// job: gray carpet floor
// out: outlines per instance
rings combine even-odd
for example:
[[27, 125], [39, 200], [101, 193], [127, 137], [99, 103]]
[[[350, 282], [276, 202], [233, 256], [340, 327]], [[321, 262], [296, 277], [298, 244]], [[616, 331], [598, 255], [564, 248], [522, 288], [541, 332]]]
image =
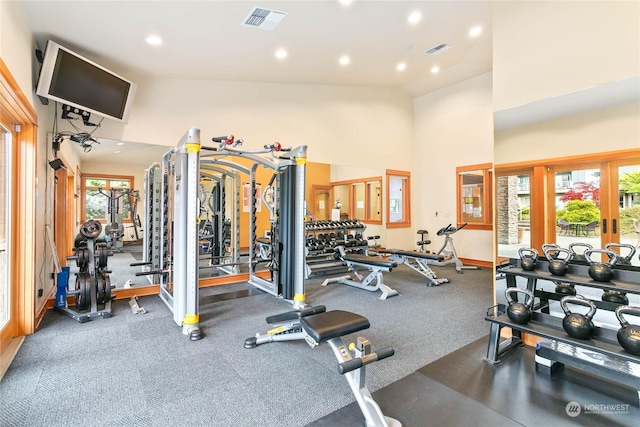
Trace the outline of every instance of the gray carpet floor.
[[[141, 297], [138, 302], [148, 313], [134, 315], [126, 301], [114, 301], [113, 317], [80, 324], [58, 312], [48, 312], [36, 333], [27, 337], [0, 385], [0, 425], [9, 427], [30, 426], [264, 426], [300, 427], [355, 401], [347, 383], [337, 372], [335, 359], [327, 344], [312, 348], [303, 341], [266, 344], [254, 349], [243, 349], [244, 339], [267, 330], [265, 317], [292, 309], [287, 302], [261, 292], [244, 283], [201, 289], [200, 323], [206, 338], [195, 342], [189, 341], [172, 319], [172, 315], [157, 296]], [[321, 287], [322, 278], [306, 281], [307, 303], [359, 313], [369, 319], [372, 327], [358, 334], [369, 338], [374, 348], [394, 347], [395, 356], [367, 366], [367, 385], [372, 392], [403, 378], [429, 363], [466, 345], [487, 334], [489, 327], [483, 319], [486, 309], [492, 305], [492, 270], [485, 269], [456, 274], [453, 266], [433, 268], [440, 277], [448, 277], [452, 282], [438, 287], [427, 287], [422, 277], [403, 265], [384, 276], [387, 284], [401, 293], [384, 301], [377, 299], [379, 294], [337, 284]]]

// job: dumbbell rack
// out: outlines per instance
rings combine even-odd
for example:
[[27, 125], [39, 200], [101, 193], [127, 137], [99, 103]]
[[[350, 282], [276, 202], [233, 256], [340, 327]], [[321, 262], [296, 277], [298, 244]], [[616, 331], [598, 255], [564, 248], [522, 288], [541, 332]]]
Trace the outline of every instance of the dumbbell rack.
[[[506, 275], [507, 287], [515, 287], [517, 277], [527, 278], [527, 287], [540, 301], [534, 309], [532, 320], [526, 325], [513, 323], [504, 312], [504, 306], [500, 308], [491, 307], [484, 318], [491, 323], [486, 362], [496, 364], [500, 362], [500, 357], [512, 349], [521, 345], [523, 332], [545, 338], [538, 345], [536, 360], [541, 361], [536, 368], [545, 370], [549, 374], [553, 373], [554, 365], [545, 365], [548, 359], [564, 364], [570, 364], [577, 368], [596, 374], [633, 387], [637, 390], [640, 402], [640, 357], [627, 353], [619, 344], [616, 337], [617, 329], [597, 325], [594, 336], [587, 340], [580, 340], [568, 336], [562, 326], [562, 318], [549, 314], [549, 301], [560, 301], [566, 294], [545, 291], [536, 289], [539, 280], [565, 283], [605, 290], [613, 290], [630, 294], [640, 294], [640, 272], [629, 267], [615, 267], [614, 279], [609, 282], [599, 282], [592, 280], [588, 274], [588, 265], [584, 263], [569, 263], [569, 273], [563, 276], [556, 276], [548, 272], [548, 260], [538, 259], [536, 270], [527, 272], [520, 267], [520, 259], [510, 259], [510, 266], [500, 270]], [[593, 300], [598, 310], [614, 311], [619, 304], [605, 301]], [[503, 327], [511, 328], [511, 336], [501, 342], [501, 331]]]
[[363, 223], [356, 219], [349, 219], [336, 221], [328, 220], [311, 221], [305, 223], [306, 243], [306, 279], [314, 275], [325, 274], [345, 269], [341, 261], [335, 258], [335, 250], [336, 246], [343, 246], [346, 253], [366, 253], [368, 246], [367, 240], [363, 238], [362, 234], [366, 227]]

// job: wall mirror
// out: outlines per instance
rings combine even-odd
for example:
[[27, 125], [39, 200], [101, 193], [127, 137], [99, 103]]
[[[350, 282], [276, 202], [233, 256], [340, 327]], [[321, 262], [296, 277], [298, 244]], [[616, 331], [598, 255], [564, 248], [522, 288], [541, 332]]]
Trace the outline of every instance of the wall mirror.
[[[80, 146], [72, 145], [80, 164], [76, 175], [79, 183], [86, 177], [93, 177], [96, 184], [95, 177], [105, 177], [116, 180], [124, 176], [133, 178], [132, 188], [140, 191], [140, 203], [137, 210], [142, 222], [137, 229], [130, 214], [125, 214], [124, 223], [125, 235], [122, 249], [108, 258], [109, 266], [112, 271], [112, 283], [119, 289], [125, 286], [145, 286], [151, 284], [150, 276], [135, 276], [144, 269], [130, 264], [142, 261], [142, 244], [136, 241], [136, 236], [142, 236], [144, 223], [143, 191], [145, 170], [154, 162], [161, 162], [162, 155], [173, 147], [136, 143], [106, 139], [98, 139], [99, 143], [86, 153]], [[321, 163], [309, 162], [307, 166], [306, 183], [306, 200], [309, 217], [315, 220], [331, 220], [332, 211], [338, 210], [341, 219], [360, 219], [366, 226], [364, 236], [380, 236], [376, 243], [384, 242], [384, 230], [382, 226], [382, 178], [384, 171], [361, 168], [356, 165], [330, 165]], [[246, 260], [249, 236], [249, 213], [243, 210], [241, 188], [239, 204], [238, 238], [242, 260]], [[82, 188], [75, 193], [76, 210], [79, 214], [76, 227], [85, 219], [87, 194], [94, 205], [98, 196], [95, 188], [88, 188], [89, 192]], [[263, 208], [259, 214], [257, 236], [265, 236], [268, 229], [268, 210]], [[200, 271], [201, 280], [212, 277], [227, 277], [233, 274], [204, 266]], [[258, 169], [258, 182], [266, 186], [273, 172]], [[202, 181], [203, 192], [210, 192], [213, 184], [212, 176]], [[225, 198], [226, 212], [232, 212], [234, 208], [230, 198]], [[248, 271], [248, 265], [239, 265], [238, 274]], [[241, 183], [248, 183], [248, 175], [240, 174]], [[103, 209], [98, 211], [106, 212], [108, 200], [105, 196]], [[125, 208], [130, 209], [128, 201]]]

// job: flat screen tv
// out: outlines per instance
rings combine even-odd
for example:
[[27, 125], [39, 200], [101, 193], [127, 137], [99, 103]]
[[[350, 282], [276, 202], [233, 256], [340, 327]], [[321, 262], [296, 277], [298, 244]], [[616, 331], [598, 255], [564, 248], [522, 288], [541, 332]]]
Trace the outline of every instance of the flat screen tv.
[[135, 84], [78, 54], [54, 42], [49, 40], [46, 47], [36, 91], [37, 95], [105, 117], [123, 122], [127, 122], [136, 89]]

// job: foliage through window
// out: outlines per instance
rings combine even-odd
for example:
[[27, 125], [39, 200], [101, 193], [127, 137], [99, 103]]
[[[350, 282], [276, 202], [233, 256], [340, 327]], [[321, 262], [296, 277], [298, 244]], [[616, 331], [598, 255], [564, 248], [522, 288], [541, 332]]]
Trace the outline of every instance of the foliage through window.
[[129, 194], [126, 190], [133, 188], [133, 177], [121, 176], [114, 177], [104, 176], [84, 176], [84, 198], [85, 202], [84, 211], [84, 221], [91, 219], [103, 222], [107, 222], [109, 218], [109, 208], [110, 200], [114, 199], [113, 203], [116, 203], [121, 213], [124, 221], [131, 221], [131, 198]]

